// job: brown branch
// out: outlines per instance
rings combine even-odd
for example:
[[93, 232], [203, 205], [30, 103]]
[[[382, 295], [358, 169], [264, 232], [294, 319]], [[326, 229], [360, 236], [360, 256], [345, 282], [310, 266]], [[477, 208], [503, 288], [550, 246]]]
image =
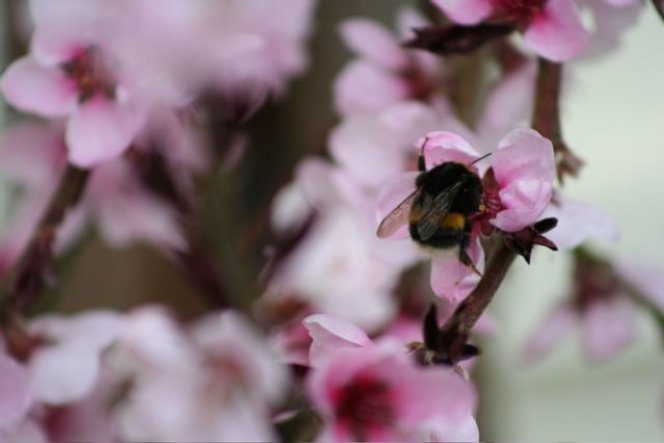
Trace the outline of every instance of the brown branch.
[[53, 283], [54, 278], [53, 247], [55, 243], [58, 229], [62, 223], [69, 209], [73, 208], [79, 201], [82, 195], [89, 176], [89, 171], [69, 165], [63, 175], [56, 191], [53, 195], [25, 250], [5, 279], [0, 295], [0, 320], [4, 321], [11, 315], [15, 314], [22, 315], [46, 286]]
[[433, 355], [429, 360], [449, 364], [454, 364], [468, 357], [468, 348], [467, 341], [472, 329], [490, 303], [505, 277], [516, 256], [515, 252], [509, 248], [502, 238], [496, 244], [492, 254], [488, 261], [485, 271], [477, 286], [456, 309], [452, 315], [444, 324], [434, 340], [427, 344]]
[[441, 55], [467, 54], [476, 50], [488, 42], [500, 38], [505, 37], [517, 29], [513, 24], [481, 24], [474, 26], [463, 26], [459, 25], [441, 26], [434, 26], [423, 28], [414, 29], [415, 34], [414, 38], [404, 43], [404, 47], [425, 50]]
[[231, 298], [227, 280], [215, 261], [210, 255], [207, 246], [208, 242], [198, 231], [201, 224], [201, 212], [199, 206], [191, 202], [188, 194], [181, 188], [165, 158], [155, 150], [147, 152], [132, 151], [130, 158], [134, 165], [136, 172], [142, 180], [143, 186], [156, 197], [170, 205], [178, 214], [180, 221], [179, 225], [187, 243], [187, 249], [171, 251], [179, 266], [190, 280], [201, 292], [212, 307], [219, 308], [225, 308], [235, 304]]
[[664, 0], [651, 0], [652, 3], [661, 19], [663, 19], [664, 21]]
[[582, 160], [571, 151], [563, 139], [560, 117], [560, 101], [563, 69], [562, 64], [556, 63], [540, 58], [538, 62], [538, 70], [535, 101], [531, 125], [533, 128], [552, 141], [556, 158], [559, 179], [562, 183], [566, 175], [576, 176], [583, 164]]
[[511, 250], [508, 246], [501, 242], [497, 246], [493, 252], [493, 254], [487, 265], [483, 276], [477, 286], [459, 306], [452, 316], [443, 327], [443, 331], [449, 330], [453, 330], [460, 334], [467, 336], [484, 311], [492, 300], [495, 294], [506, 275], [516, 256], [515, 252]]

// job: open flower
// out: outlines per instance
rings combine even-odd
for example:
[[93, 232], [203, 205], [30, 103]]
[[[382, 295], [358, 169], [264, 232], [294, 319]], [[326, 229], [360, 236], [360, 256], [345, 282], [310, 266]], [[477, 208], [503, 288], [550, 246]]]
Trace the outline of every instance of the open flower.
[[[472, 228], [470, 233], [471, 237], [467, 251], [478, 269], [483, 269], [482, 253], [479, 243], [480, 226], [483, 231], [498, 229], [507, 232], [517, 232], [536, 223], [539, 219], [551, 200], [555, 175], [555, 166], [552, 143], [532, 129], [518, 129], [511, 132], [500, 141], [498, 148], [489, 159], [476, 165], [470, 164], [480, 156], [463, 137], [453, 133], [441, 131], [431, 133], [417, 143], [418, 149], [422, 146], [427, 171], [443, 162], [456, 162], [468, 165], [471, 171], [484, 176], [483, 201], [486, 208], [471, 217]], [[470, 267], [461, 264], [457, 257], [434, 257], [432, 263], [432, 287], [437, 294], [454, 303], [461, 301], [474, 287], [479, 279]], [[415, 190], [414, 174], [403, 176], [386, 185], [378, 203], [378, 220], [382, 220], [396, 205]]]
[[52, 405], [60, 405], [70, 403], [84, 398], [91, 393], [98, 379], [102, 352], [111, 345], [119, 333], [122, 321], [119, 315], [111, 312], [97, 311], [91, 311], [71, 317], [64, 317], [52, 315], [41, 317], [30, 323], [29, 332], [40, 345], [31, 352], [28, 364], [33, 391], [36, 399]]
[[[407, 100], [444, 101], [441, 95], [437, 91], [440, 75], [439, 60], [431, 54], [406, 49], [402, 47], [397, 36], [381, 25], [373, 21], [359, 18], [352, 18], [343, 22], [340, 27], [340, 32], [345, 45], [360, 57], [345, 67], [335, 81], [334, 90], [337, 111], [343, 115], [380, 110], [385, 106]], [[411, 33], [412, 29], [426, 25], [426, 20], [410, 9], [404, 9], [399, 13], [398, 20], [402, 33], [402, 38]]]
[[478, 432], [473, 415], [475, 407], [475, 393], [471, 385], [452, 371], [437, 367], [424, 368], [416, 365], [402, 349], [387, 344], [381, 345], [337, 349], [317, 367], [313, 371], [308, 381], [309, 395], [324, 421], [324, 429], [318, 439], [325, 441], [478, 441]]
[[525, 45], [540, 55], [553, 61], [566, 61], [579, 55], [588, 42], [589, 35], [583, 26], [577, 7], [573, 0], [431, 0], [455, 22], [465, 25], [477, 24], [487, 19], [499, 22], [511, 22], [523, 32]]
[[174, 321], [165, 310], [154, 308], [144, 308], [130, 314], [111, 357], [116, 364], [116, 374], [125, 377], [131, 384], [126, 396], [117, 406], [116, 413], [122, 435], [131, 441], [274, 441], [276, 437], [270, 423], [269, 408], [282, 400], [289, 384], [285, 368], [276, 361], [262, 337], [237, 313], [210, 314], [186, 330]]
[[70, 39], [38, 32], [33, 38], [30, 54], [14, 62], [1, 77], [0, 88], [10, 103], [19, 109], [49, 117], [68, 117], [66, 135], [70, 162], [81, 167], [88, 167], [116, 156], [127, 149], [144, 122], [145, 115], [141, 105], [131, 93], [126, 82], [110, 67], [112, 63], [103, 49], [88, 41]]
[[592, 362], [604, 362], [615, 358], [635, 341], [637, 334], [637, 316], [639, 305], [634, 301], [653, 310], [664, 311], [664, 275], [661, 271], [650, 266], [624, 260], [613, 263], [596, 258], [579, 249], [576, 254], [573, 288], [568, 297], [554, 306], [526, 342], [524, 353], [527, 360], [532, 362], [545, 356], [576, 326], [581, 329], [584, 354]]

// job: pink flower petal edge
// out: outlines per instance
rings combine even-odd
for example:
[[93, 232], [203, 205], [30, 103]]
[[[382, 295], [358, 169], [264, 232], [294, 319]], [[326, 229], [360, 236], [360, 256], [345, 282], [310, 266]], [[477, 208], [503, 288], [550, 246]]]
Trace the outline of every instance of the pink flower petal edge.
[[567, 61], [579, 55], [589, 42], [589, 34], [584, 27], [578, 10], [572, 0], [549, 0], [543, 12], [534, 18], [531, 24], [524, 34], [524, 41], [526, 45], [545, 58], [557, 62]]
[[453, 21], [460, 24], [471, 25], [479, 23], [490, 15], [493, 11], [493, 7], [490, 0], [431, 0], [437, 6]]

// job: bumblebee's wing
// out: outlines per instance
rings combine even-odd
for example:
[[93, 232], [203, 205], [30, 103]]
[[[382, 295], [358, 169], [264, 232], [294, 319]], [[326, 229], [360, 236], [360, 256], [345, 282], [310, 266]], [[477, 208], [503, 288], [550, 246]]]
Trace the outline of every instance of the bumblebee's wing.
[[435, 199], [425, 202], [423, 210], [423, 215], [417, 223], [416, 227], [421, 240], [425, 241], [432, 237], [439, 228], [444, 218], [449, 212], [451, 205], [458, 194], [462, 186], [462, 182], [458, 182], [453, 185], [443, 190]]
[[416, 190], [407, 197], [382, 220], [377, 229], [377, 236], [380, 238], [387, 238], [393, 234], [403, 225], [407, 223], [412, 205], [419, 194], [419, 189]]

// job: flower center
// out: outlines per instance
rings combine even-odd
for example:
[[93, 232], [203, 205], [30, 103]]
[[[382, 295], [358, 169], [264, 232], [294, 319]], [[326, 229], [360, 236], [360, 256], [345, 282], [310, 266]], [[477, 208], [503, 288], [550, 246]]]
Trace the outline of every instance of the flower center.
[[366, 375], [358, 377], [349, 384], [340, 389], [336, 411], [336, 415], [340, 423], [347, 425], [355, 438], [364, 441], [367, 437], [367, 430], [377, 427], [382, 427], [391, 425], [394, 418], [394, 414], [391, 405], [391, 392], [388, 386], [384, 383]]
[[492, 0], [493, 5], [498, 15], [507, 17], [520, 23], [529, 22], [539, 13], [543, 10], [547, 0]]
[[99, 56], [98, 51], [93, 47], [88, 47], [75, 56], [70, 60], [60, 66], [67, 76], [75, 82], [78, 90], [79, 102], [84, 102], [97, 94], [101, 94], [112, 99], [115, 95], [115, 84], [108, 74], [108, 72]]

